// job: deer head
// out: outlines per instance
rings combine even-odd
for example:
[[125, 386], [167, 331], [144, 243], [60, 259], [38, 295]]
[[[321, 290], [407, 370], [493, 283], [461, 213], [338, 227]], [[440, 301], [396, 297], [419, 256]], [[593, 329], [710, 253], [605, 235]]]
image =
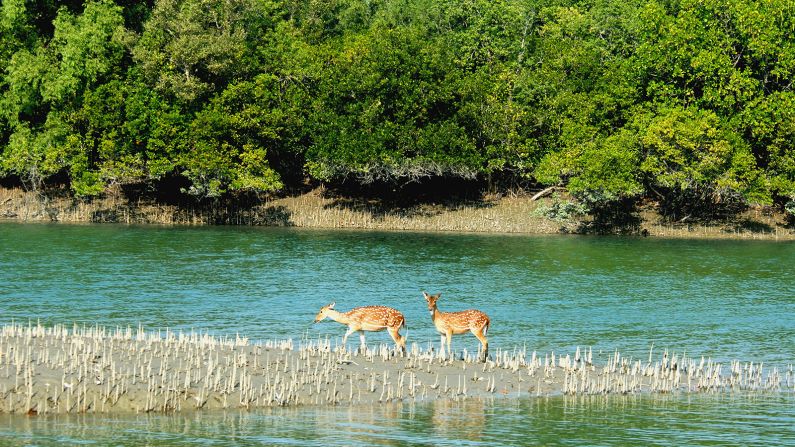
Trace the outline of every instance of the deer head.
[[327, 313], [328, 311], [333, 309], [335, 305], [335, 301], [331, 303], [322, 307], [319, 312], [316, 316], [314, 322], [315, 323], [319, 322], [326, 318], [328, 316]]
[[437, 307], [436, 303], [439, 298], [440, 298], [441, 294], [442, 293], [439, 293], [435, 295], [431, 295], [427, 294], [429, 293], [423, 292], [424, 298], [426, 299], [428, 306], [428, 310], [432, 315], [434, 311]]

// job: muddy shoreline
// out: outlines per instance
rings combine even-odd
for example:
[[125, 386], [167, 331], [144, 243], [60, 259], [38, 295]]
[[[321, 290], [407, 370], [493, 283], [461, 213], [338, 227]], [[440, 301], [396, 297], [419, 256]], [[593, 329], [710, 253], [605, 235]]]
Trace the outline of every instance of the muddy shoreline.
[[0, 412], [14, 414], [119, 413], [176, 412], [221, 409], [249, 409], [292, 406], [351, 405], [448, 400], [460, 401], [502, 398], [530, 398], [544, 396], [751, 391], [795, 392], [795, 375], [792, 367], [770, 370], [757, 363], [721, 363], [666, 352], [650, 352], [648, 360], [626, 359], [616, 352], [603, 361], [595, 361], [587, 348], [564, 354], [528, 352], [525, 348], [494, 349], [486, 363], [475, 361], [476, 353], [458, 352], [455, 358], [442, 358], [432, 350], [412, 344], [404, 357], [387, 345], [371, 345], [366, 352], [351, 352], [330, 339], [280, 340], [253, 342], [243, 337], [215, 337], [202, 333], [148, 332], [143, 329], [65, 326], [46, 327], [30, 325], [6, 325], [0, 328]]
[[[90, 202], [78, 200], [65, 194], [52, 196], [43, 201], [39, 195], [19, 189], [0, 188], [0, 221], [25, 222], [104, 223], [176, 225], [230, 225], [398, 231], [472, 232], [503, 234], [559, 234], [576, 232], [576, 222], [562, 222], [545, 217], [538, 208], [548, 206], [551, 199], [547, 197], [536, 200], [524, 195], [495, 195], [476, 200], [462, 200], [449, 203], [430, 203], [401, 207], [392, 207], [370, 200], [336, 196], [321, 188], [300, 194], [231, 204], [203, 205], [188, 203], [176, 205], [143, 200], [132, 201], [117, 190]], [[652, 209], [643, 209], [638, 212], [639, 224], [632, 229], [614, 231], [625, 235], [671, 238], [778, 240], [795, 240], [795, 229], [788, 225], [784, 216], [762, 208], [751, 208], [732, 221], [719, 223], [666, 222]]]

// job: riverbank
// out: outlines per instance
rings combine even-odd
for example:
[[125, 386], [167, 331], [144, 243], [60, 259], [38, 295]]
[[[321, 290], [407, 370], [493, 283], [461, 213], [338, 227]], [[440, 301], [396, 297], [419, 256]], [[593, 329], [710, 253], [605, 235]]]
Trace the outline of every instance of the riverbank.
[[523, 349], [494, 350], [487, 363], [474, 362], [475, 354], [463, 352], [454, 359], [442, 359], [431, 350], [413, 344], [406, 356], [399, 356], [388, 346], [371, 346], [366, 353], [352, 353], [330, 340], [270, 341], [253, 343], [245, 337], [220, 338], [198, 333], [147, 332], [143, 329], [121, 328], [5, 325], [0, 331], [0, 390], [3, 396], [0, 412], [33, 415], [57, 413], [127, 413], [192, 411], [208, 409], [250, 409], [264, 407], [312, 405], [347, 405], [498, 398], [520, 398], [533, 396], [697, 392], [716, 392], [738, 390], [795, 392], [793, 369], [769, 371], [755, 363], [725, 365], [668, 353], [650, 353], [648, 361], [625, 359], [617, 352], [597, 366], [589, 349], [563, 354], [527, 352]]
[[[489, 195], [476, 200], [461, 200], [445, 203], [427, 203], [404, 206], [389, 205], [372, 199], [347, 197], [319, 188], [298, 194], [231, 204], [200, 204], [194, 203], [170, 204], [141, 199], [132, 200], [117, 189], [89, 202], [75, 199], [64, 193], [45, 197], [17, 188], [0, 188], [0, 219], [20, 221], [40, 221], [183, 225], [250, 225], [379, 230], [552, 234], [577, 232], [578, 222], [553, 220], [542, 211], [555, 199], [545, 197], [535, 200], [527, 194]], [[795, 229], [789, 226], [783, 216], [762, 208], [751, 208], [731, 221], [707, 224], [682, 221], [674, 223], [665, 222], [651, 206], [638, 212], [638, 224], [627, 233], [652, 237], [685, 238], [795, 240]]]

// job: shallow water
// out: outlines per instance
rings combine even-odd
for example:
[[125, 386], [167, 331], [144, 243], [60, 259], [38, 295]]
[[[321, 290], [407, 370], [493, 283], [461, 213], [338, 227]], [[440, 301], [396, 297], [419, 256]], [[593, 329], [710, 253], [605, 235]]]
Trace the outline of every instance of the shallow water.
[[[216, 335], [246, 335], [253, 339], [341, 336], [344, 327], [332, 322], [310, 325], [319, 307], [335, 300], [340, 311], [367, 304], [386, 304], [404, 311], [409, 327], [409, 341], [425, 346], [439, 341], [432, 327], [421, 291], [442, 292], [441, 311], [480, 308], [491, 316], [490, 343], [492, 350], [526, 346], [528, 351], [573, 353], [577, 346], [592, 347], [596, 362], [618, 349], [625, 356], [647, 358], [651, 344], [658, 354], [662, 349], [725, 361], [735, 359], [785, 367], [795, 361], [795, 244], [787, 242], [658, 240], [635, 238], [441, 234], [219, 227], [187, 228], [2, 223], [0, 233], [0, 324], [9, 321], [120, 326], [207, 331]], [[100, 439], [103, 432], [128, 436], [121, 444], [159, 443], [145, 436], [161, 436], [173, 443], [219, 445], [234, 443], [315, 443], [324, 423], [353, 433], [345, 420], [375, 413], [362, 439], [350, 438], [342, 445], [503, 442], [508, 445], [525, 443], [585, 445], [627, 443], [634, 439], [663, 444], [668, 429], [676, 433], [673, 444], [714, 444], [793, 443], [792, 430], [780, 430], [782, 420], [793, 426], [792, 395], [759, 398], [680, 397], [615, 404], [616, 400], [579, 402], [561, 398], [517, 402], [501, 400], [473, 409], [467, 403], [445, 410], [442, 426], [478, 427], [468, 422], [483, 419], [484, 440], [433, 429], [437, 404], [390, 409], [308, 409], [227, 415], [17, 418], [2, 435], [8, 442], [41, 444]], [[477, 349], [474, 336], [454, 337], [454, 348]], [[582, 425], [603, 437], [567, 436], [567, 430]], [[223, 418], [251, 438], [229, 438]], [[368, 334], [368, 343], [389, 342], [387, 333]], [[614, 419], [633, 425], [607, 430]], [[721, 425], [724, 413], [741, 422]], [[686, 433], [708, 433], [689, 442]], [[273, 438], [256, 439], [262, 431]]]
[[249, 412], [125, 415], [67, 415], [36, 417], [0, 416], [0, 440], [5, 445], [103, 445], [168, 446], [191, 445], [309, 445], [342, 446], [404, 445], [469, 446], [558, 445], [657, 445], [661, 446], [708, 445], [744, 445], [774, 446], [795, 445], [795, 399], [792, 394], [738, 395], [659, 396], [601, 396], [458, 402], [440, 401], [422, 404], [395, 404], [372, 407], [302, 408], [283, 408]]

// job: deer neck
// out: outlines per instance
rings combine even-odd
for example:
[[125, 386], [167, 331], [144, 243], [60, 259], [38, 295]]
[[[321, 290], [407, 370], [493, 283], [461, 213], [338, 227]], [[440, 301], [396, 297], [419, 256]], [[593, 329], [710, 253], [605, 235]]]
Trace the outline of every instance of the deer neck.
[[326, 310], [326, 316], [331, 319], [342, 324], [347, 325], [350, 323], [351, 319], [344, 313], [332, 309]]
[[432, 322], [433, 321], [435, 321], [440, 317], [441, 313], [436, 306], [434, 306], [430, 313], [431, 313]]

